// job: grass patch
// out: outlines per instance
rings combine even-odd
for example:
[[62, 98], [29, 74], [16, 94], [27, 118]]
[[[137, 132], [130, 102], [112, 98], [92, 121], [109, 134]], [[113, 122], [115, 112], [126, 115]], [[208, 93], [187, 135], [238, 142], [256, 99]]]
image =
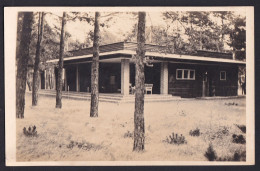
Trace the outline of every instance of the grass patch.
[[[70, 141], [70, 142], [67, 146], [66, 144], [66, 148], [72, 149], [73, 148], [77, 148], [89, 151], [92, 150], [96, 151], [101, 149], [103, 147], [100, 145], [95, 145], [95, 144], [84, 141], [80, 142], [74, 141]], [[61, 148], [62, 146], [63, 145], [58, 146]]]
[[246, 151], [244, 150], [238, 149], [240, 150], [236, 150], [232, 156], [218, 157], [216, 152], [213, 148], [212, 144], [209, 144], [209, 148], [208, 146], [207, 150], [204, 155], [207, 159], [209, 161], [246, 161]]
[[246, 161], [246, 151], [244, 150], [242, 151], [239, 150], [235, 151], [233, 156], [228, 156], [221, 158], [221, 157], [216, 160], [219, 161]]
[[[246, 150], [245, 144], [237, 144], [232, 142], [232, 134], [241, 134], [245, 135], [235, 124], [246, 125], [245, 104], [245, 98], [221, 100], [196, 100], [191, 99], [186, 101], [158, 103], [146, 103], [144, 112], [145, 120], [145, 153], [139, 154], [133, 153], [133, 149], [134, 113], [134, 103], [116, 104], [100, 102], [99, 115], [98, 119], [89, 117], [90, 105], [90, 101], [68, 99], [63, 98], [63, 109], [55, 109], [55, 98], [42, 96], [38, 107], [31, 107], [31, 95], [26, 95], [25, 118], [16, 120], [16, 160], [20, 162], [27, 161], [106, 161], [114, 160], [127, 161], [207, 161], [204, 155], [211, 141], [217, 156], [223, 158], [233, 157], [236, 149]], [[31, 131], [34, 124], [37, 128], [37, 138], [25, 136], [23, 132], [24, 126], [28, 132], [28, 126], [31, 126]], [[176, 135], [170, 140], [173, 130], [181, 138], [181, 133], [185, 136], [185, 140], [174, 143]], [[189, 131], [200, 128], [200, 136], [196, 137], [190, 136]], [[225, 102], [237, 102], [239, 106], [223, 107]], [[215, 135], [214, 141], [210, 138]], [[165, 143], [167, 135], [169, 140]], [[181, 145], [184, 141], [189, 142]]]
[[211, 136], [210, 134], [211, 140], [213, 140], [217, 138], [222, 139], [227, 136], [229, 135], [229, 128], [225, 126], [221, 126], [221, 128], [220, 126], [214, 134], [213, 132]]

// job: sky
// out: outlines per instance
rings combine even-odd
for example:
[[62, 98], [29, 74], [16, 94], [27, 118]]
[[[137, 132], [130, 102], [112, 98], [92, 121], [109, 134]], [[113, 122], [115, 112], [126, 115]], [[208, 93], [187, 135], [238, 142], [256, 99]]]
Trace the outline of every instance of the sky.
[[[137, 20], [137, 15], [133, 15], [128, 13], [120, 13], [120, 15], [115, 15], [112, 20], [111, 19], [108, 23], [109, 27], [102, 28], [100, 29], [104, 29], [107, 31], [112, 33], [117, 36], [117, 38], [123, 41], [125, 37], [124, 36], [131, 32], [135, 23], [137, 23], [138, 19]], [[83, 36], [88, 34], [90, 30], [94, 31], [94, 26], [89, 24], [90, 23], [79, 21], [69, 21], [66, 26], [66, 30], [71, 34], [70, 40], [74, 41], [77, 40], [83, 43], [87, 36]], [[162, 12], [147, 12], [146, 23], [146, 27], [155, 26], [166, 26], [166, 22], [163, 19]], [[53, 18], [49, 16], [49, 17], [50, 18], [46, 17], [47, 22], [54, 25], [60, 25], [60, 24], [57, 20], [53, 20]], [[236, 11], [235, 14], [238, 15], [245, 16], [245, 11], [243, 10], [239, 10], [241, 11]], [[101, 13], [101, 23], [102, 22], [108, 18], [103, 18], [102, 16], [107, 15], [107, 13]], [[60, 12], [51, 12], [56, 15], [60, 16], [63, 14]], [[94, 17], [94, 11], [90, 16]]]
[[[117, 16], [113, 18], [114, 19], [109, 22], [109, 27], [104, 29], [115, 34], [120, 38], [123, 40], [124, 39], [123, 34], [126, 34], [131, 32], [135, 23], [137, 23], [137, 16], [133, 16], [130, 14], [120, 14], [119, 18], [118, 16]], [[67, 31], [72, 35], [70, 39], [77, 40], [84, 43], [85, 37], [81, 35], [86, 35], [89, 31], [94, 29], [94, 27], [85, 22], [82, 22], [79, 21], [75, 22], [71, 22], [67, 24]], [[146, 25], [148, 27], [152, 25], [150, 24], [157, 25], [165, 25], [165, 23], [162, 19], [161, 13], [157, 13], [152, 12], [148, 13], [147, 12]]]

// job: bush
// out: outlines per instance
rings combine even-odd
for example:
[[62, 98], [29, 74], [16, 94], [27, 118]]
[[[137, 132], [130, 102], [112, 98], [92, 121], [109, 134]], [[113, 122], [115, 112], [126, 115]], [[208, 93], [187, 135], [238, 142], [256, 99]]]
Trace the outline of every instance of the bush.
[[232, 161], [246, 161], [246, 151], [245, 150], [243, 151], [236, 151], [234, 154], [234, 160]]
[[[82, 142], [70, 141], [70, 142], [66, 147], [70, 149], [73, 149], [74, 147], [78, 147], [77, 148], [89, 151], [90, 150], [95, 150], [93, 151], [100, 150], [102, 148], [101, 145], [95, 145], [95, 144], [83, 141]], [[61, 148], [61, 144], [59, 147]]]
[[200, 129], [196, 128], [195, 130], [190, 130], [189, 134], [191, 135], [189, 136], [200, 136], [201, 132], [200, 134]]
[[246, 152], [245, 150], [243, 151], [237, 150], [235, 151], [233, 156], [227, 156], [223, 158], [218, 158], [217, 161], [246, 161]]
[[26, 127], [23, 128], [23, 132], [25, 136], [32, 137], [37, 137], [36, 125], [35, 127], [35, 124], [32, 128], [29, 126], [27, 131]]
[[218, 157], [217, 156], [217, 155], [214, 149], [213, 148], [212, 144], [210, 144], [207, 150], [204, 155], [209, 161], [246, 161], [246, 152], [245, 150], [241, 151], [242, 150], [236, 150], [232, 156]]
[[222, 126], [213, 134], [211, 139], [213, 139], [218, 138], [223, 139], [223, 136], [228, 136], [229, 134], [229, 128], [225, 126]]
[[217, 159], [217, 155], [214, 149], [213, 148], [212, 144], [210, 143], [208, 148], [207, 149], [207, 150], [204, 155], [209, 161], [213, 161]]
[[124, 138], [133, 138], [133, 133], [132, 133], [129, 131], [128, 131], [124, 134]]
[[232, 102], [234, 103], [225, 103], [225, 105], [229, 106], [233, 105], [234, 107], [234, 105], [237, 106], [238, 106], [238, 103]]
[[244, 133], [246, 133], [246, 126], [244, 125], [240, 125], [234, 124]]
[[233, 134], [232, 137], [233, 138], [232, 142], [234, 143], [241, 144], [245, 144], [246, 142], [246, 141], [243, 135], [240, 134], [240, 135]]
[[178, 145], [183, 144], [187, 144], [187, 140], [186, 142], [185, 138], [186, 137], [181, 134], [181, 136], [177, 136], [179, 135], [177, 134], [172, 133], [172, 137], [170, 134], [168, 138], [167, 136], [165, 141], [164, 139], [164, 141], [170, 144], [177, 144]]

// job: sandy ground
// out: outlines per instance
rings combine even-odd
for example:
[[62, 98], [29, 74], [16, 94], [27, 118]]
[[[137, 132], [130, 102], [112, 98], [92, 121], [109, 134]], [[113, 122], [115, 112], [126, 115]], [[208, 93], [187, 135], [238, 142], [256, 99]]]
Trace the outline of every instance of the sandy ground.
[[[159, 103], [145, 103], [145, 131], [146, 136], [145, 145], [145, 151], [141, 153], [132, 151], [133, 145], [133, 138], [124, 136], [128, 131], [133, 133], [133, 128], [134, 104], [118, 104], [100, 102], [99, 109], [99, 118], [89, 118], [90, 105], [90, 101], [82, 101], [63, 99], [63, 109], [55, 109], [55, 98], [41, 96], [37, 107], [31, 107], [31, 96], [27, 93], [26, 98], [25, 119], [17, 119], [17, 161], [66, 161], [70, 160], [81, 161], [107, 161], [114, 160], [121, 161], [130, 160], [135, 161], [139, 160], [146, 161], [152, 160], [161, 161], [207, 161], [204, 154], [211, 142], [214, 149], [219, 157], [232, 156], [236, 150], [246, 150], [245, 144], [238, 144], [232, 143], [232, 134], [244, 134], [234, 124], [246, 125], [245, 102], [245, 98], [236, 99], [214, 100], [198, 100], [192, 99], [185, 101], [178, 101]], [[169, 144], [163, 141], [173, 132], [184, 135], [188, 143], [180, 145]], [[28, 127], [36, 124], [38, 135], [37, 137], [28, 137], [23, 134], [23, 128]], [[197, 137], [190, 136], [189, 131], [200, 128], [201, 135]], [[225, 105], [228, 103], [234, 103], [238, 105]], [[225, 134], [221, 133], [226, 130]]]

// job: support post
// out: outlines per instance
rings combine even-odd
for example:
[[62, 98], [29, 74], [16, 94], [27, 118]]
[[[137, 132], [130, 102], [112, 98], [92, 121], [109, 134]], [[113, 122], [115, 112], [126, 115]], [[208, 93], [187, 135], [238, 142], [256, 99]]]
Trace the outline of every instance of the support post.
[[168, 64], [167, 62], [163, 62], [161, 63], [161, 67], [160, 82], [160, 94], [162, 94], [167, 95], [168, 93]]
[[63, 68], [62, 72], [63, 76], [62, 74], [62, 79], [65, 91], [68, 91], [67, 86], [67, 79], [66, 70], [67, 69]]
[[129, 64], [129, 59], [122, 59], [121, 62], [121, 94], [124, 95], [129, 95], [129, 83], [130, 79]]
[[44, 89], [49, 89], [47, 88], [46, 77], [47, 79], [46, 72], [46, 68], [44, 71]]
[[76, 90], [78, 93], [80, 89], [79, 80], [79, 69], [77, 64], [76, 67]]

